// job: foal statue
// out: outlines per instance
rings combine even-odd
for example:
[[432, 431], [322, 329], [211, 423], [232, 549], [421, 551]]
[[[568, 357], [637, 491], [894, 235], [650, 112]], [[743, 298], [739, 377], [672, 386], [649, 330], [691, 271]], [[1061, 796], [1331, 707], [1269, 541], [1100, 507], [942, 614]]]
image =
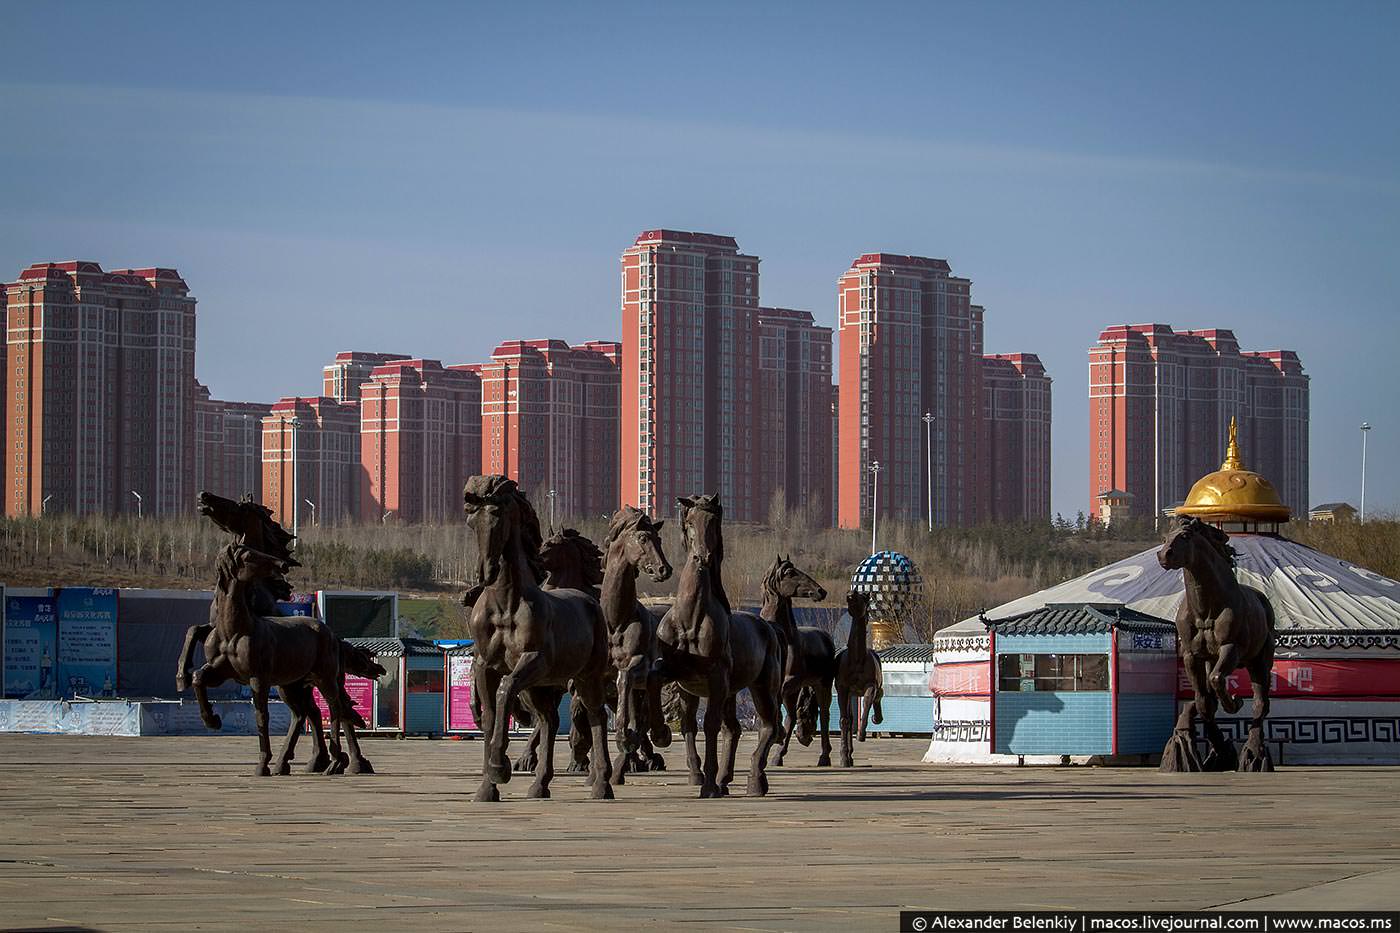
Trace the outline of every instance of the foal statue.
[[[1269, 709], [1269, 686], [1274, 653], [1275, 615], [1268, 598], [1256, 589], [1239, 584], [1234, 574], [1235, 554], [1224, 531], [1197, 518], [1180, 516], [1157, 555], [1163, 569], [1183, 571], [1185, 594], [1176, 616], [1178, 651], [1195, 698], [1179, 713], [1174, 732], [1163, 752], [1160, 768], [1163, 772], [1206, 771], [1273, 771], [1273, 764], [1263, 737], [1263, 724]], [[1239, 666], [1248, 670], [1253, 696], [1252, 717], [1247, 741], [1239, 755], [1214, 720], [1217, 704], [1231, 714], [1239, 710], [1242, 701], [1230, 693], [1228, 678]], [[1200, 716], [1209, 748], [1204, 758], [1197, 758], [1194, 737], [1194, 720]]]
[[760, 615], [773, 626], [783, 640], [785, 660], [781, 696], [787, 719], [782, 731], [782, 743], [774, 758], [773, 765], [782, 765], [798, 723], [797, 709], [799, 696], [803, 688], [813, 688], [820, 722], [821, 751], [817, 762], [818, 766], [829, 766], [831, 749], [829, 719], [835, 668], [835, 644], [828, 633], [816, 627], [796, 625], [792, 605], [793, 598], [811, 599], [820, 602], [826, 598], [826, 591], [815, 580], [795, 566], [788, 557], [779, 556], [769, 568], [762, 582], [763, 601]]

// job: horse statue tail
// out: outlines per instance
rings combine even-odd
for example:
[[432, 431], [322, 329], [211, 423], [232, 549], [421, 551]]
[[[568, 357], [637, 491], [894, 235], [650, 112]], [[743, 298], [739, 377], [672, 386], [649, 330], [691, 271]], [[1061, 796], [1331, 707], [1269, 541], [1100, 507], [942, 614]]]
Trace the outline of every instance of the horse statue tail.
[[815, 688], [808, 686], [803, 686], [800, 691], [796, 703], [796, 736], [800, 744], [805, 746], [809, 745], [817, 730], [818, 718], [818, 700]]
[[374, 679], [384, 676], [388, 672], [375, 659], [373, 654], [365, 649], [341, 640], [339, 646], [341, 668], [344, 673]]

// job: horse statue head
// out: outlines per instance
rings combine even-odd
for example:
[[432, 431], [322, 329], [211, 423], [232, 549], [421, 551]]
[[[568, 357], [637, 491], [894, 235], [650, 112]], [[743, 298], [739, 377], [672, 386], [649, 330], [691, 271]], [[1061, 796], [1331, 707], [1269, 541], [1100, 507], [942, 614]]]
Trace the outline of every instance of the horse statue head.
[[548, 586], [555, 588], [567, 588], [587, 590], [600, 586], [604, 576], [603, 556], [598, 547], [588, 538], [575, 529], [567, 528], [543, 541], [540, 550], [540, 561], [546, 572]]
[[820, 602], [826, 598], [826, 591], [810, 576], [796, 567], [787, 556], [778, 555], [766, 572], [761, 584], [764, 594], [789, 600], [796, 598], [805, 598]]
[[247, 497], [236, 502], [204, 490], [197, 499], [197, 511], [210, 519], [222, 530], [233, 536], [238, 544], [247, 546], [282, 560], [290, 567], [301, 566], [290, 553], [290, 544], [296, 538], [273, 519], [271, 510]]
[[677, 501], [681, 508], [682, 532], [688, 559], [695, 562], [708, 571], [712, 590], [727, 612], [732, 612], [731, 605], [724, 590], [721, 576], [723, 557], [723, 543], [721, 529], [723, 510], [717, 493], [690, 497], [678, 497]]
[[278, 556], [266, 553], [247, 546], [231, 543], [221, 550], [216, 559], [217, 588], [225, 593], [235, 581], [246, 584], [267, 580], [283, 578], [289, 569], [288, 561]]
[[665, 520], [654, 521], [643, 511], [632, 506], [625, 506], [616, 512], [611, 520], [605, 541], [610, 557], [616, 552], [631, 567], [639, 569], [657, 582], [663, 582], [671, 576], [672, 568], [664, 554], [660, 538], [660, 532]]
[[1236, 554], [1228, 543], [1229, 537], [1226, 532], [1195, 517], [1180, 516], [1175, 524], [1169, 531], [1156, 556], [1163, 569], [1174, 570], [1198, 566], [1200, 561], [1223, 562], [1227, 568], [1234, 568]]
[[545, 580], [545, 570], [540, 560], [540, 549], [543, 539], [539, 520], [528, 500], [519, 490], [515, 481], [502, 475], [475, 475], [468, 479], [464, 489], [464, 509], [468, 522], [477, 532], [479, 576], [483, 585], [488, 586], [495, 582], [505, 562], [508, 547], [514, 542], [518, 545], [537, 585]]

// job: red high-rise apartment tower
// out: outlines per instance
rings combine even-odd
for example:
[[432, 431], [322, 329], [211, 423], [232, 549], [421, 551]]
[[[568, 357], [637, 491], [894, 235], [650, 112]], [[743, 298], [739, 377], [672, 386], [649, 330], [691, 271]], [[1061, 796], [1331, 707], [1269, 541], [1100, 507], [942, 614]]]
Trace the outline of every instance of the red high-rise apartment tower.
[[358, 385], [361, 412], [359, 446], [362, 482], [359, 514], [366, 521], [380, 521], [391, 514], [396, 522], [439, 522], [456, 518], [461, 513], [463, 485], [468, 477], [481, 471], [481, 379], [475, 367], [444, 366], [436, 360], [398, 359], [373, 367], [367, 380]]
[[572, 347], [560, 340], [509, 340], [496, 347], [490, 361], [480, 366], [482, 385], [482, 459], [484, 471], [512, 477], [543, 517], [549, 514], [548, 492], [554, 489], [556, 518], [610, 515], [618, 506], [619, 343], [596, 340]]
[[286, 528], [292, 528], [294, 514], [309, 523], [314, 512], [306, 500], [315, 505], [314, 516], [317, 522], [343, 523], [358, 515], [360, 476], [360, 423], [359, 402], [342, 402], [324, 397], [284, 397], [272, 405], [270, 413], [262, 420], [262, 503], [273, 511], [273, 517]]
[[662, 517], [674, 513], [676, 496], [718, 492], [728, 519], [754, 520], [767, 511], [755, 468], [757, 422], [759, 258], [740, 253], [734, 237], [664, 230], [643, 231], [621, 257], [622, 318], [621, 501]]
[[832, 328], [815, 325], [811, 312], [761, 307], [758, 312], [760, 332], [760, 379], [757, 451], [754, 468], [758, 473], [758, 494], [770, 502], [781, 493], [786, 509], [803, 513], [810, 525], [830, 526], [834, 499], [832, 489]]
[[168, 515], [192, 510], [195, 498], [195, 300], [175, 269], [153, 268], [105, 271], [95, 262], [69, 261], [31, 264], [7, 290], [6, 515], [35, 515], [45, 509], [83, 514], [118, 511]]
[[988, 482], [987, 519], [999, 522], [1045, 522], [1050, 516], [1051, 426], [1051, 381], [1037, 355], [1028, 353], [985, 355], [982, 360], [984, 414], [983, 461]]
[[375, 368], [390, 362], [410, 359], [406, 355], [400, 354], [358, 351], [344, 351], [337, 354], [333, 362], [323, 368], [323, 396], [341, 401], [359, 400], [361, 386], [368, 381]]
[[1093, 514], [1098, 515], [1098, 495], [1116, 489], [1131, 493], [1133, 513], [1151, 520], [1182, 501], [1196, 479], [1218, 469], [1224, 453], [1230, 418], [1236, 416], [1248, 464], [1275, 482], [1283, 502], [1296, 512], [1307, 510], [1309, 385], [1296, 354], [1291, 351], [1242, 354], [1231, 330], [1211, 329], [1177, 332], [1165, 324], [1108, 326], [1090, 350], [1090, 497]]
[[210, 398], [208, 388], [196, 383], [196, 486], [198, 491], [208, 491], [226, 498], [237, 499], [245, 495], [260, 496], [262, 489], [261, 473], [262, 465], [262, 421], [271, 411], [271, 404], [225, 401]]
[[932, 414], [934, 520], [941, 525], [971, 525], [982, 518], [985, 505], [985, 480], [980, 462], [982, 407], [981, 367], [982, 347], [981, 309], [969, 303], [970, 280], [953, 276], [946, 260], [885, 253], [860, 255], [838, 282], [839, 366], [839, 525], [857, 528], [871, 519], [872, 463], [880, 462], [878, 502], [881, 518], [923, 519], [928, 508], [925, 412]]

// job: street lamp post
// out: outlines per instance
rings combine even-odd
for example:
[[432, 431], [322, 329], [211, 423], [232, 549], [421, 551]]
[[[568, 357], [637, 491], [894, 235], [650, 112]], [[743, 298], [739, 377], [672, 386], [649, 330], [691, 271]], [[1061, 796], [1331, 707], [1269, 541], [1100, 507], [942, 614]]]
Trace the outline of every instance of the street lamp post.
[[1362, 438], [1361, 481], [1360, 504], [1360, 520], [1364, 522], [1366, 515], [1366, 476], [1367, 454], [1367, 437], [1371, 428], [1368, 422], [1363, 422], [1360, 426]]
[[41, 515], [46, 514], [48, 505], [54, 494], [49, 494], [44, 496], [41, 505]]
[[874, 460], [869, 468], [873, 478], [872, 503], [872, 528], [871, 553], [875, 554], [877, 550], [878, 500], [878, 478], [881, 467], [879, 460]]
[[311, 519], [313, 527], [317, 527], [316, 510], [316, 505], [311, 499], [304, 499], [303, 501], [311, 508]]
[[932, 474], [932, 444], [931, 440], [932, 426], [936, 417], [930, 412], [925, 411], [922, 419], [926, 426], [927, 464], [927, 488], [928, 530], [931, 534], [933, 530], [933, 497]]
[[393, 514], [394, 514], [395, 510], [391, 509], [385, 511], [381, 517], [381, 524], [387, 524], [388, 517]]
[[242, 441], [243, 453], [243, 484], [246, 491], [251, 492], [256, 499], [261, 499], [261, 489], [255, 488], [261, 485], [254, 479], [254, 463], [251, 453], [254, 441], [251, 424], [251, 415], [243, 412], [242, 417], [244, 429]]
[[131, 490], [131, 494], [135, 497], [138, 505], [138, 518], [142, 518], [143, 508], [143, 498], [140, 493], [136, 492], [135, 490]]
[[299, 506], [301, 498], [299, 492], [298, 436], [297, 431], [300, 422], [298, 418], [293, 417], [288, 421], [291, 428], [291, 454], [293, 478], [292, 503], [292, 533], [294, 540], [297, 536], [299, 529]]

